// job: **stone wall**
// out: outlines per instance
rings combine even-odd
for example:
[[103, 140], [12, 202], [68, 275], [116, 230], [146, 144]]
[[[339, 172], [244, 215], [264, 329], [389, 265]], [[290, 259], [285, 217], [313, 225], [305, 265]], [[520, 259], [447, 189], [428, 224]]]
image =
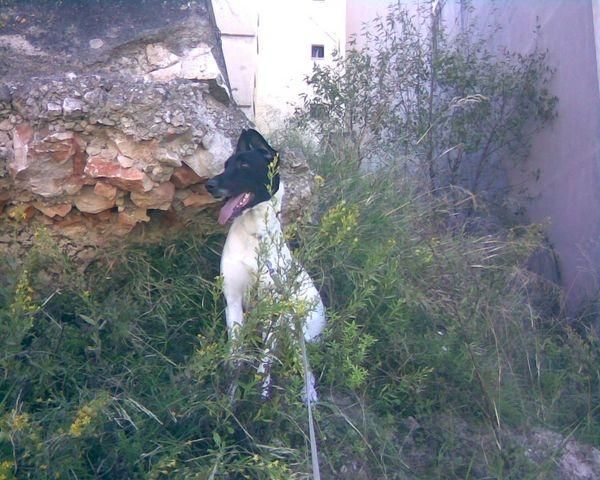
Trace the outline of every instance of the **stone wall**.
[[[29, 2], [3, 2], [0, 17], [3, 27], [0, 31], [0, 86], [0, 245], [16, 251], [28, 245], [39, 224], [78, 248], [100, 245], [116, 238], [148, 238], [195, 224], [199, 231], [215, 228], [213, 200], [204, 188], [204, 181], [220, 171], [247, 119], [230, 99], [218, 39], [206, 2], [144, 0], [140, 3], [120, 0], [83, 2], [38, 0]], [[298, 164], [306, 187], [309, 183], [306, 166]], [[311, 192], [305, 187], [299, 189], [302, 203]]]

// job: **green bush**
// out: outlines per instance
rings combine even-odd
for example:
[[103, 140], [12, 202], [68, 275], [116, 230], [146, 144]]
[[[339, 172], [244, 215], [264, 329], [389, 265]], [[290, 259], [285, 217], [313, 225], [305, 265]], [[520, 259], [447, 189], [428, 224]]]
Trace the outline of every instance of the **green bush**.
[[[232, 376], [225, 362], [227, 355], [220, 291], [216, 279], [221, 236], [202, 240], [182, 239], [163, 246], [125, 248], [112, 251], [89, 267], [85, 274], [46, 241], [32, 249], [23, 268], [8, 274], [2, 288], [3, 302], [0, 306], [1, 329], [0, 442], [0, 478], [203, 478], [213, 472], [218, 477], [289, 478], [288, 472], [305, 460], [286, 444], [304, 443], [303, 431], [296, 426], [305, 413], [298, 399], [281, 405], [260, 402], [251, 368], [240, 379], [244, 394], [237, 404], [230, 403], [227, 392]], [[270, 442], [272, 437], [279, 438], [277, 446]]]
[[392, 163], [402, 166], [432, 191], [451, 186], [460, 186], [476, 194], [495, 200], [505, 193], [506, 185], [502, 178], [504, 167], [520, 168], [528, 153], [531, 134], [544, 126], [554, 118], [557, 99], [548, 89], [555, 69], [548, 65], [546, 52], [535, 50], [525, 55], [494, 47], [493, 35], [480, 34], [475, 19], [450, 36], [439, 16], [431, 15], [432, 2], [424, 2], [419, 16], [400, 3], [390, 6], [386, 15], [373, 21], [362, 31], [359, 48], [355, 38], [344, 55], [335, 53], [332, 64], [316, 64], [307, 81], [311, 89], [304, 97], [304, 105], [299, 111], [295, 122], [315, 134], [330, 154], [344, 159], [349, 164], [368, 166]]
[[[600, 419], [596, 406], [599, 394], [599, 342], [589, 329], [575, 330], [564, 321], [537, 309], [529, 298], [541, 280], [526, 269], [527, 258], [544, 247], [542, 228], [517, 226], [482, 235], [470, 227], [468, 218], [457, 223], [455, 202], [469, 201], [469, 195], [449, 199], [416, 192], [398, 167], [365, 172], [322, 154], [314, 164], [326, 181], [320, 192], [320, 223], [301, 230], [306, 264], [312, 265], [314, 277], [321, 278], [331, 314], [323, 349], [316, 352], [324, 386], [337, 398], [345, 392], [380, 420], [392, 416], [397, 429], [402, 430], [408, 418], [427, 425], [420, 434], [435, 435], [439, 450], [449, 449], [440, 460], [443, 472], [448, 462], [461, 463], [439, 478], [460, 478], [496, 475], [500, 478], [524, 478], [546, 470], [548, 465], [534, 465], [515, 442], [515, 433], [539, 425], [573, 434], [597, 445]], [[464, 422], [484, 430], [490, 443], [473, 447], [488, 458], [486, 465], [465, 453], [467, 439], [448, 431], [440, 432], [437, 421], [457, 426]], [[383, 449], [381, 433], [371, 432], [376, 437], [369, 440]]]

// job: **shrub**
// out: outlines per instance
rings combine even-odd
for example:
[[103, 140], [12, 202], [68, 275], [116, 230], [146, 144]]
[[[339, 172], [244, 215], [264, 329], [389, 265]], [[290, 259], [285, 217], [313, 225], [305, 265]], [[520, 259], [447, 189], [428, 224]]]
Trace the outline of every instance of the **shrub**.
[[[266, 298], [256, 302], [244, 333], [245, 347], [234, 370], [229, 360], [230, 350], [226, 340], [217, 260], [223, 239], [221, 235], [200, 239], [187, 236], [168, 241], [164, 245], [115, 247], [88, 267], [85, 273], [55, 248], [48, 236], [41, 234], [20, 268], [6, 267], [0, 307], [0, 370], [0, 474], [7, 478], [250, 478], [280, 479], [304, 478], [309, 464], [306, 454], [306, 410], [301, 401], [302, 384], [297, 352], [285, 337], [291, 333], [283, 328], [273, 372], [276, 386], [268, 403], [260, 398], [260, 380], [255, 373], [263, 352], [261, 338], [256, 327], [268, 317], [280, 315], [281, 307]], [[237, 383], [237, 390], [232, 399], [231, 384]]]
[[[477, 33], [475, 19], [457, 34], [448, 35], [438, 13], [429, 14], [430, 2], [426, 1], [419, 17], [400, 4], [390, 6], [387, 15], [372, 22], [361, 35], [362, 48], [353, 41], [345, 55], [335, 54], [332, 65], [315, 64], [312, 74], [307, 80], [313, 90], [304, 96], [304, 107], [298, 111], [298, 124], [311, 129], [331, 153], [359, 166], [392, 163], [400, 164], [432, 191], [451, 185], [460, 186], [490, 199], [506, 189], [505, 183], [499, 180], [503, 164], [520, 165], [527, 155], [531, 133], [540, 128], [554, 117], [557, 99], [548, 91], [553, 69], [548, 65], [546, 53], [536, 50], [529, 54], [517, 54], [506, 49], [492, 50], [490, 37]], [[424, 27], [422, 18], [431, 19], [431, 24]]]
[[[542, 229], [537, 226], [504, 228], [493, 234], [473, 234], [467, 223], [454, 220], [456, 208], [447, 198], [418, 193], [398, 168], [383, 168], [371, 173], [347, 166], [342, 159], [320, 154], [314, 165], [326, 181], [320, 191], [321, 223], [300, 230], [305, 252], [304, 261], [322, 281], [331, 314], [323, 349], [314, 352], [324, 376], [321, 381], [337, 400], [344, 394], [377, 418], [376, 427], [360, 430], [372, 448], [380, 449], [380, 455], [393, 457], [393, 447], [383, 441], [390, 424], [381, 420], [391, 417], [395, 429], [406, 434], [402, 444], [413, 442], [425, 451], [433, 444], [443, 457], [438, 459], [442, 479], [498, 475], [504, 478], [522, 478], [548, 471], [549, 465], [534, 465], [514, 438], [517, 431], [541, 425], [560, 430], [575, 426], [578, 436], [596, 443], [600, 418], [594, 406], [598, 399], [598, 339], [588, 330], [574, 331], [564, 320], [536, 310], [529, 298], [539, 279], [525, 268], [527, 258], [544, 247]], [[484, 462], [464, 453], [476, 449]], [[487, 439], [472, 445], [469, 435]], [[425, 478], [436, 470], [430, 463]], [[419, 428], [406, 428], [415, 420]], [[382, 475], [386, 467], [376, 462]]]

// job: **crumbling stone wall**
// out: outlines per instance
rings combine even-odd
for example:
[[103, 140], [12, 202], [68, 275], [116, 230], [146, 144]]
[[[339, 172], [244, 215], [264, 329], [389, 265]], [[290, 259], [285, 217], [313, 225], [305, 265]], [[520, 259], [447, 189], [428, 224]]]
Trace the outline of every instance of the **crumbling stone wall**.
[[[229, 156], [242, 127], [249, 123], [230, 99], [217, 36], [205, 1], [147, 0], [143, 3], [117, 0], [99, 2], [49, 1], [38, 0], [29, 2], [5, 1], [0, 7], [0, 191], [0, 247], [16, 249], [28, 246], [36, 227], [44, 224], [52, 233], [81, 248], [98, 245], [115, 238], [146, 238], [192, 224], [203, 230], [214, 228], [214, 201], [204, 188], [204, 181], [221, 171], [224, 160]], [[310, 176], [304, 162], [294, 159], [296, 185], [291, 186], [298, 206], [310, 195]]]

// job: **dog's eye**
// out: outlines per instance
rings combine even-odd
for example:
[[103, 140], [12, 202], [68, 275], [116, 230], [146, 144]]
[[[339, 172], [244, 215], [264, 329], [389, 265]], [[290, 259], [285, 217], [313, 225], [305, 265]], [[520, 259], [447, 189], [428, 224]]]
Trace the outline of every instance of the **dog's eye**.
[[250, 166], [248, 162], [242, 161], [241, 161], [239, 165], [242, 168], [249, 168]]

